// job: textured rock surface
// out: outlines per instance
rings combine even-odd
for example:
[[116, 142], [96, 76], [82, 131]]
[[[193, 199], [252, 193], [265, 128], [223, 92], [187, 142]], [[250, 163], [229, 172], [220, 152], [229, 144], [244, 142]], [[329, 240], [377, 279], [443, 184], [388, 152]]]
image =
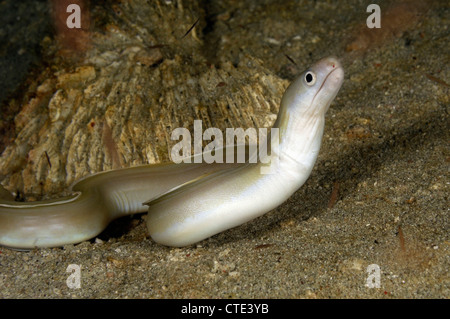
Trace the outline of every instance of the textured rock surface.
[[195, 29], [183, 36], [202, 13], [200, 8], [183, 3], [167, 4], [156, 2], [129, 1], [113, 6], [110, 15], [94, 13], [93, 18], [106, 24], [103, 29], [93, 29], [90, 34], [92, 46], [81, 60], [65, 68], [63, 64], [55, 65], [56, 70], [40, 83], [36, 83], [35, 97], [31, 98], [16, 117], [15, 122], [18, 134], [13, 144], [8, 146], [0, 159], [0, 174], [4, 176], [3, 184], [12, 191], [18, 191], [30, 198], [38, 197], [61, 192], [76, 180], [89, 174], [110, 169], [164, 161], [169, 161], [170, 148], [177, 142], [170, 139], [172, 130], [178, 127], [186, 127], [192, 130], [194, 119], [202, 119], [204, 127], [216, 127], [224, 131], [226, 127], [264, 127], [271, 126], [276, 117], [280, 98], [288, 82], [281, 79], [262, 66], [262, 61], [241, 53], [238, 65], [218, 61], [216, 65], [210, 63], [202, 53], [205, 44]]

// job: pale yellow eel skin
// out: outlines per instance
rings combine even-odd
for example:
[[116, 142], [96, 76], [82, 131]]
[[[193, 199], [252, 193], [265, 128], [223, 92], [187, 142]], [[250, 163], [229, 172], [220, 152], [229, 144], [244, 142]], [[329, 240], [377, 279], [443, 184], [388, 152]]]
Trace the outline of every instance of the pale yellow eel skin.
[[332, 56], [317, 62], [292, 82], [283, 95], [277, 120], [273, 126], [279, 128], [279, 147], [271, 149], [272, 158], [279, 159], [272, 174], [262, 174], [261, 168], [269, 165], [264, 163], [246, 164], [167, 164], [149, 165], [104, 172], [87, 177], [79, 181], [72, 187], [73, 195], [55, 200], [32, 202], [15, 202], [7, 191], [0, 186], [0, 245], [13, 248], [28, 249], [39, 247], [51, 247], [80, 242], [95, 237], [115, 218], [148, 210], [147, 223], [149, 233], [156, 242], [170, 246], [183, 246], [192, 244], [258, 217], [275, 208], [287, 199], [306, 181], [312, 170], [320, 148], [324, 128], [325, 114], [342, 85], [344, 72], [338, 60]]

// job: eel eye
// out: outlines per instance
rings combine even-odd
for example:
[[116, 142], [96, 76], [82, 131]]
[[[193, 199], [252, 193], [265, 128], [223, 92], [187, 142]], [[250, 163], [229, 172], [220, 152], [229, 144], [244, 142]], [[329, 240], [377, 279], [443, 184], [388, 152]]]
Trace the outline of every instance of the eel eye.
[[316, 81], [316, 77], [315, 73], [314, 73], [310, 71], [308, 71], [305, 75], [305, 77], [304, 78], [307, 85], [310, 86], [314, 85]]

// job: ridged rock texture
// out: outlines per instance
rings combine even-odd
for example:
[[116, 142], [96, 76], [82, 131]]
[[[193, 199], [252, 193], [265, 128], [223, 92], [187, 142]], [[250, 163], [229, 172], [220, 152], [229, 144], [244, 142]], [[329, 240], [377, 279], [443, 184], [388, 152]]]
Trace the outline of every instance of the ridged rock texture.
[[[218, 58], [217, 50], [224, 50], [228, 38], [208, 39], [206, 15], [195, 1], [149, 1], [131, 0], [122, 1], [104, 8], [96, 7], [90, 10], [90, 28], [87, 34], [85, 50], [64, 55], [62, 49], [51, 39], [46, 39], [49, 51], [59, 49], [52, 64], [35, 82], [15, 119], [16, 137], [5, 149], [0, 158], [0, 182], [12, 192], [24, 195], [27, 200], [56, 197], [67, 192], [70, 185], [80, 178], [96, 172], [144, 164], [170, 161], [169, 155], [172, 146], [179, 141], [171, 141], [171, 132], [178, 127], [187, 127], [192, 133], [194, 120], [203, 120], [203, 128], [216, 127], [225, 132], [226, 127], [270, 127], [275, 120], [282, 94], [288, 83], [265, 68], [260, 60], [246, 53], [232, 53], [234, 59]], [[211, 43], [217, 44], [217, 48], [212, 48]]]

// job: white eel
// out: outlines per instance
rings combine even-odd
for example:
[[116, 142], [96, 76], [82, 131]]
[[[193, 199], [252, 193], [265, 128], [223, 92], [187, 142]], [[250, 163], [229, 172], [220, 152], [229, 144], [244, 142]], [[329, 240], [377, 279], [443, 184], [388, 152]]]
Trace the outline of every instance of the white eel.
[[338, 60], [332, 56], [318, 61], [292, 82], [283, 95], [278, 117], [273, 127], [279, 128], [279, 147], [271, 149], [271, 159], [278, 159], [275, 171], [270, 174], [262, 174], [261, 168], [268, 165], [263, 163], [225, 164], [165, 164], [149, 165], [103, 172], [85, 178], [72, 185], [73, 195], [55, 200], [32, 202], [15, 202], [10, 194], [0, 184], [0, 245], [21, 249], [29, 249], [37, 247], [51, 247], [80, 242], [95, 237], [115, 218], [148, 210], [147, 224], [149, 233], [156, 242], [170, 246], [183, 246], [192, 244], [258, 217], [275, 208], [291, 196], [306, 180], [311, 172], [319, 152], [324, 128], [325, 114], [342, 85], [344, 72]]

